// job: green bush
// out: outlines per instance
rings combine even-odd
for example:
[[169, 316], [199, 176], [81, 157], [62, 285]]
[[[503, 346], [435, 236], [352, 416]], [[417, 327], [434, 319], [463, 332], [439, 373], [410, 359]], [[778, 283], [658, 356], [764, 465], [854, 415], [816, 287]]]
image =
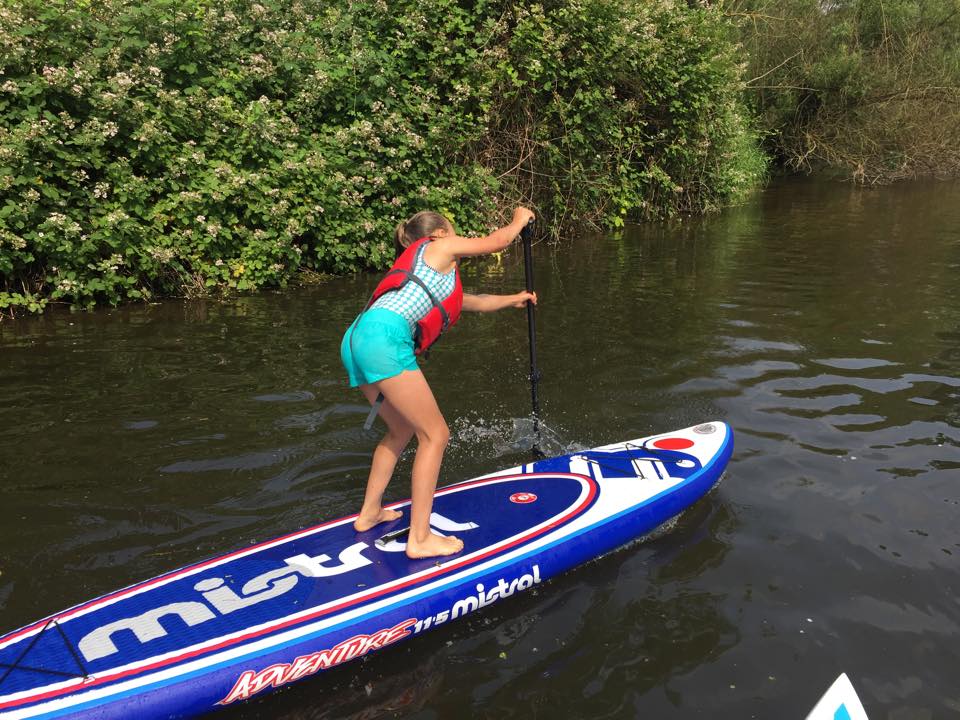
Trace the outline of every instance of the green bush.
[[727, 3], [727, 12], [740, 21], [741, 35], [750, 56], [750, 99], [763, 126], [769, 130], [768, 147], [790, 170], [829, 171], [863, 183], [880, 183], [923, 176], [951, 177], [960, 174], [960, 5], [951, 0], [743, 0]]
[[337, 0], [11, 0], [0, 8], [0, 308], [40, 310], [49, 300], [83, 306], [168, 295], [285, 285], [300, 268], [335, 274], [386, 265], [393, 257], [392, 229], [401, 218], [427, 206], [448, 213], [461, 231], [480, 232], [497, 222], [499, 210], [518, 201], [533, 202], [556, 228], [584, 221], [610, 226], [631, 218], [715, 208], [754, 185], [764, 168], [737, 96], [742, 87], [726, 20], [715, 10], [672, 3], [582, 0], [531, 6], [500, 2]]
[[505, 166], [521, 162], [513, 177], [551, 217], [618, 226], [626, 220], [712, 210], [737, 199], [756, 186], [765, 171], [765, 161], [742, 104], [741, 65], [725, 19], [712, 7], [666, 2], [583, 2], [516, 7], [512, 20], [515, 27], [503, 43], [508, 59], [500, 73], [500, 108], [484, 141], [494, 149], [490, 156], [506, 158]]

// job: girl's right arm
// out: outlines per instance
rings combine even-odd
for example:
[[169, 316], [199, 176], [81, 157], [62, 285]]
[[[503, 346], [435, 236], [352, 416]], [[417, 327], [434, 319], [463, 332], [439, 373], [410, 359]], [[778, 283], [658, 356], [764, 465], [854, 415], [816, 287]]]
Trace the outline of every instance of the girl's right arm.
[[[523, 206], [515, 209], [512, 222], [508, 225], [500, 228], [484, 237], [476, 238], [469, 238], [457, 236], [449, 236], [436, 238], [431, 244], [427, 251], [436, 249], [437, 262], [434, 266], [447, 266], [461, 257], [474, 256], [498, 252], [509, 246], [534, 216], [533, 212]], [[426, 256], [427, 263], [432, 259]]]

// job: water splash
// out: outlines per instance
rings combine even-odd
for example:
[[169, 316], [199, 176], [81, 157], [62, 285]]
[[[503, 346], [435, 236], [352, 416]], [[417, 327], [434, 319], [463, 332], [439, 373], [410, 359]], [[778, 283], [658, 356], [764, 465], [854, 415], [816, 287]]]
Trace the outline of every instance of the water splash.
[[536, 446], [547, 458], [579, 451], [589, 448], [585, 444], [564, 438], [562, 428], [551, 427], [540, 420], [536, 432], [532, 417], [514, 418], [498, 418], [490, 419], [473, 415], [457, 418], [452, 424], [451, 432], [453, 449], [468, 450], [473, 454], [481, 454], [493, 458], [520, 453], [532, 453]]

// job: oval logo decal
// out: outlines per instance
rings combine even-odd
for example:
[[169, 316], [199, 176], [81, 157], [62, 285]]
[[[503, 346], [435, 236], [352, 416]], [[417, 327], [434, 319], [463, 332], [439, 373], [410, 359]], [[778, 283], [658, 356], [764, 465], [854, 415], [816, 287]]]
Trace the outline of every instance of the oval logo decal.
[[521, 504], [527, 504], [535, 502], [538, 498], [535, 494], [527, 492], [519, 492], [511, 495], [509, 499], [512, 503]]

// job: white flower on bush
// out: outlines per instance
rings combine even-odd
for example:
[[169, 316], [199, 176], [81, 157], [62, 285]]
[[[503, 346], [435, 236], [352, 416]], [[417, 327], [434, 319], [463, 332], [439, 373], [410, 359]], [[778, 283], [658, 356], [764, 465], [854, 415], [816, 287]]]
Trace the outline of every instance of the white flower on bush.
[[123, 221], [131, 219], [123, 210], [114, 210], [106, 215], [104, 218], [105, 223], [111, 227]]
[[156, 246], [146, 249], [151, 257], [158, 262], [164, 263], [168, 262], [174, 258], [175, 254], [172, 249]]
[[126, 72], [119, 72], [108, 81], [119, 91], [123, 92], [127, 90], [135, 84], [134, 78]]
[[93, 194], [95, 199], [103, 199], [107, 198], [110, 191], [110, 184], [106, 182], [99, 182], [94, 185], [94, 189]]
[[14, 94], [19, 94], [19, 86], [15, 81], [9, 80], [0, 87], [0, 91], [7, 93]]
[[51, 85], [59, 85], [69, 78], [69, 70], [64, 67], [59, 67], [43, 66], [42, 73], [47, 83]]
[[4, 245], [4, 240], [8, 244], [15, 250], [21, 250], [25, 248], [27, 244], [23, 238], [8, 232], [2, 232], [0, 235], [0, 246]]
[[98, 263], [98, 269], [104, 272], [111, 272], [116, 273], [119, 268], [119, 266], [123, 264], [123, 259], [121, 255], [117, 254], [113, 254], [108, 258]]

